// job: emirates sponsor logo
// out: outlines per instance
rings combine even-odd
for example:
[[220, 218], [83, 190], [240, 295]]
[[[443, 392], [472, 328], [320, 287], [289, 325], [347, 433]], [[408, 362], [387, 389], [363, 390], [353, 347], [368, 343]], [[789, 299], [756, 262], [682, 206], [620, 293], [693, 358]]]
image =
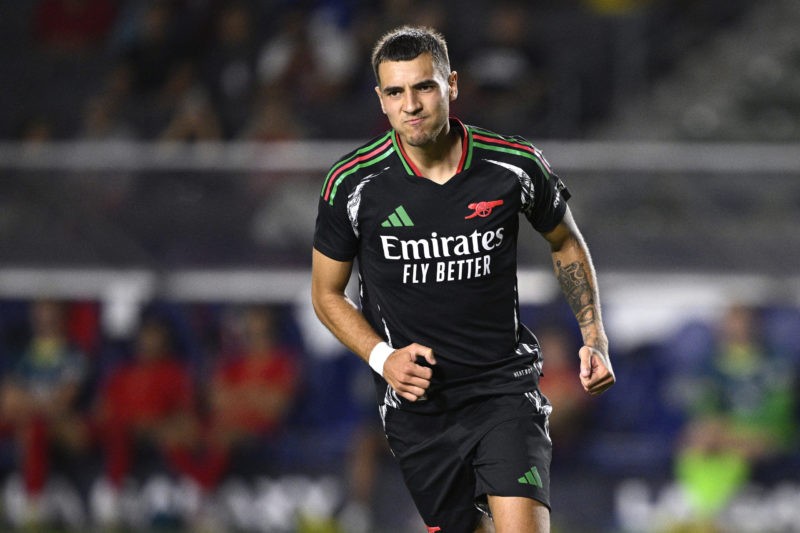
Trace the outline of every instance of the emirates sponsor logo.
[[439, 236], [436, 232], [432, 232], [430, 238], [418, 239], [404, 239], [391, 235], [380, 235], [384, 258], [388, 260], [426, 260], [474, 255], [490, 251], [502, 244], [504, 228], [483, 232], [476, 230], [469, 235]]
[[414, 239], [402, 239], [393, 235], [380, 235], [383, 256], [388, 261], [403, 261], [402, 284], [413, 284], [433, 282], [437, 283], [466, 280], [491, 275], [491, 252], [503, 243], [504, 229], [503, 227], [483, 232], [476, 230], [469, 234], [442, 236], [432, 231], [430, 238]]

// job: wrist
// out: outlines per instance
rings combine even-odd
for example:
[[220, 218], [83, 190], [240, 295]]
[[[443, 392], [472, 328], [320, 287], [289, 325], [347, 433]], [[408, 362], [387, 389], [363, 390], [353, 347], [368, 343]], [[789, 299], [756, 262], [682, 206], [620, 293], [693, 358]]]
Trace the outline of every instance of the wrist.
[[584, 336], [583, 344], [591, 348], [599, 351], [603, 353], [608, 353], [608, 339], [603, 331], [595, 331], [590, 334]]
[[383, 376], [383, 368], [385, 363], [388, 358], [395, 350], [386, 342], [380, 342], [374, 346], [370, 353], [368, 360], [369, 365], [374, 371]]

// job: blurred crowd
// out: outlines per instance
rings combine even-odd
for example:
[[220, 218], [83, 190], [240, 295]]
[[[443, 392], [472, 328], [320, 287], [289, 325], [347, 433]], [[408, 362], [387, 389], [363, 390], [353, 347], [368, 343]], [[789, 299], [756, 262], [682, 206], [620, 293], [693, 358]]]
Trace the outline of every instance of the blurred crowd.
[[606, 0], [463, 2], [452, 0], [231, 0], [40, 0], [36, 2], [10, 2], [3, 6], [7, 41], [13, 44], [14, 54], [0, 54], [2, 82], [10, 95], [0, 106], [4, 127], [0, 137], [21, 139], [274, 140], [305, 138], [365, 138], [386, 128], [373, 96], [374, 81], [369, 62], [370, 48], [382, 32], [403, 23], [432, 25], [442, 30], [450, 42], [452, 68], [460, 72], [460, 95], [453, 112], [497, 130], [541, 137], [582, 137], [592, 125], [608, 116], [617, 100], [669, 67], [690, 47], [745, 11], [746, 2], [711, 0]]
[[[370, 46], [382, 32], [400, 23], [431, 24], [446, 33], [462, 90], [453, 111], [470, 122], [535, 138], [585, 137], [622, 97], [671, 67], [682, 53], [746, 11], [745, 0], [563, 0], [478, 2], [403, 0], [41, 0], [33, 2], [0, 2], [0, 28], [8, 45], [0, 53], [0, 140], [265, 140], [366, 138], [386, 128], [373, 94], [374, 79], [368, 61]], [[130, 332], [112, 336], [104, 325], [102, 304], [92, 301], [0, 300], [0, 529], [56, 523], [84, 532], [89, 525], [152, 527], [294, 531], [298, 525], [281, 525], [285, 515], [305, 520], [305, 531], [376, 532], [396, 514], [415, 514], [391, 488], [397, 485], [376, 411], [369, 370], [322, 331], [309, 309], [282, 306], [150, 302]], [[538, 335], [546, 358], [541, 388], [554, 404], [554, 523], [563, 531], [586, 531], [577, 523], [616, 531], [613, 486], [628, 477], [676, 488], [685, 503], [666, 526], [712, 531], [722, 513], [749, 486], [773, 487], [800, 471], [797, 449], [800, 310], [793, 307], [733, 305], [707, 321], [690, 320], [668, 336], [613, 354], [619, 384], [601, 399], [588, 399], [578, 385], [574, 358], [580, 338], [566, 306], [524, 306], [525, 320]], [[306, 200], [316, 198], [318, 181], [256, 175], [156, 171], [133, 179], [122, 171], [96, 174], [6, 173], [1, 183], [3, 264], [151, 266], [305, 265], [313, 215], [302, 214]], [[666, 224], [634, 243], [637, 254], [679, 256], [664, 244]], [[738, 220], [753, 196], [745, 187], [730, 203]], [[682, 243], [686, 240], [672, 205], [659, 199]], [[657, 203], [649, 196], [637, 202], [651, 221]], [[640, 227], [629, 210], [610, 224]], [[719, 192], [698, 195], [707, 211]], [[155, 502], [145, 513], [142, 506], [144, 492]], [[735, 246], [741, 248], [742, 231], [735, 231]], [[785, 193], [786, 213], [795, 206]], [[781, 199], [768, 195], [770, 210]]]
[[[125, 494], [162, 474], [184, 482], [196, 502], [180, 512], [199, 515], [180, 519], [215, 520], [220, 517], [203, 511], [208, 497], [232, 478], [246, 482], [309, 470], [338, 472], [336, 461], [345, 461], [350, 441], [343, 438], [327, 446], [305, 440], [311, 427], [317, 439], [326, 428], [334, 428], [328, 438], [361, 420], [361, 399], [353, 394], [352, 376], [345, 374], [340, 382], [324, 381], [336, 397], [320, 396], [319, 380], [326, 365], [322, 362], [310, 370], [308, 356], [315, 348], [304, 346], [280, 309], [261, 305], [182, 308], [176, 305], [154, 304], [144, 310], [132, 335], [113, 338], [103, 332], [98, 306], [91, 302], [38, 301], [2, 303], [2, 385], [0, 389], [0, 442], [4, 491], [2, 524], [23, 527], [59, 524], [78, 529], [90, 526], [132, 526], [125, 510]], [[173, 520], [177, 518], [139, 509], [146, 529], [155, 524], [148, 520]], [[285, 434], [289, 426], [297, 430], [291, 438]], [[298, 450], [291, 439], [303, 443]], [[211, 530], [223, 530], [203, 522]]]
[[[236, 508], [219, 511], [232, 483], [254, 484], [288, 475], [332, 475], [342, 489], [328, 501], [326, 528], [307, 531], [374, 531], [388, 490], [384, 485], [387, 453], [367, 367], [322, 333], [307, 307], [154, 302], [146, 306], [130, 336], [112, 337], [103, 331], [100, 305], [94, 302], [37, 300], [1, 302], [0, 468], [5, 526], [17, 527], [55, 523], [78, 529], [90, 525], [133, 525], [124, 498], [163, 477], [181, 485], [192, 502], [170, 511], [138, 508], [144, 528], [157, 524], [223, 531], [222, 516], [235, 521]], [[614, 527], [610, 502], [596, 501], [582, 513], [601, 513], [593, 518], [569, 511], [581, 496], [577, 487], [591, 480], [609, 487], [629, 475], [676, 485], [685, 497], [687, 514], [675, 518], [690, 524], [711, 524], [748, 484], [775, 485], [800, 465], [797, 449], [797, 384], [800, 347], [796, 337], [800, 310], [732, 305], [714, 322], [689, 321], [667, 338], [614, 355], [618, 382], [613, 393], [593, 401], [582, 391], [576, 376], [576, 355], [580, 337], [564, 305], [556, 303], [545, 306], [526, 306], [523, 314], [537, 333], [546, 358], [541, 387], [555, 406], [551, 421], [554, 449], [554, 523], [600, 520], [600, 526]], [[416, 516], [394, 501], [391, 513]]]
[[[96, 306], [43, 300], [27, 304], [27, 321], [14, 324], [13, 311], [7, 306], [3, 315], [7, 335], [13, 336], [13, 329], [22, 325], [20, 343], [6, 337], [3, 349], [3, 383], [0, 392], [0, 427], [4, 444], [13, 448], [12, 459], [3, 468], [21, 488], [5, 502], [7, 517], [15, 526], [53, 515], [52, 501], [42, 501], [54, 471], [59, 471], [78, 492], [89, 496], [95, 517], [102, 522], [112, 521], [119, 516], [119, 495], [124, 482], [160, 471], [174, 472], [191, 481], [202, 492], [214, 490], [226, 474], [267, 474], [281, 462], [269, 452], [271, 440], [279, 430], [297, 394], [300, 360], [291, 348], [278, 342], [277, 319], [269, 308], [253, 306], [224, 317], [216, 332], [214, 360], [208, 363], [189, 356], [190, 349], [179, 341], [177, 323], [158, 310], [145, 313], [132, 339], [102, 344]], [[66, 519], [71, 526], [81, 523], [82, 505], [67, 508]], [[183, 338], [184, 342], [196, 343], [202, 339]]]

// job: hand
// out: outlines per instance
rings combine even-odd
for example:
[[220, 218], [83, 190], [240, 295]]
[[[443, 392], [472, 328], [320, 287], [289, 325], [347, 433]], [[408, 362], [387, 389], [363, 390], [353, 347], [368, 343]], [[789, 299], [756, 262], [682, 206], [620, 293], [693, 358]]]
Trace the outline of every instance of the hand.
[[432, 349], [418, 344], [414, 343], [403, 348], [399, 348], [392, 353], [385, 362], [383, 368], [383, 376], [392, 388], [402, 397], [413, 402], [423, 397], [428, 389], [433, 372], [431, 368], [416, 363], [417, 357], [421, 355], [431, 366], [436, 364]]
[[579, 351], [580, 365], [580, 380], [585, 390], [592, 395], [599, 395], [613, 385], [616, 381], [608, 355], [604, 354], [598, 350], [592, 347], [584, 345]]

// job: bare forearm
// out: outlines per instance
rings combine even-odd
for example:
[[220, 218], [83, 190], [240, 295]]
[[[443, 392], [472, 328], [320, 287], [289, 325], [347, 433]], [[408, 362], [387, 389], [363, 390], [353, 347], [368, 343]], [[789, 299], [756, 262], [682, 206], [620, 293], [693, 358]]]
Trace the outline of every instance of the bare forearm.
[[366, 361], [368, 361], [370, 352], [375, 345], [383, 340], [368, 323], [361, 312], [355, 306], [344, 294], [330, 293], [314, 294], [312, 299], [316, 313], [323, 324], [350, 350]]
[[552, 258], [556, 276], [563, 293], [578, 322], [585, 344], [595, 348], [605, 354], [608, 354], [608, 341], [603, 327], [597, 281], [595, 272], [588, 249], [580, 234], [572, 234], [562, 245], [559, 249], [553, 250]]
[[616, 379], [614, 375], [608, 351], [608, 342], [603, 325], [596, 276], [588, 249], [568, 208], [563, 219], [552, 231], [543, 234], [546, 240], [550, 243], [554, 270], [560, 286], [575, 316], [581, 331], [584, 345], [579, 349], [580, 369], [580, 378], [583, 388], [591, 395], [601, 394], [615, 383]]

